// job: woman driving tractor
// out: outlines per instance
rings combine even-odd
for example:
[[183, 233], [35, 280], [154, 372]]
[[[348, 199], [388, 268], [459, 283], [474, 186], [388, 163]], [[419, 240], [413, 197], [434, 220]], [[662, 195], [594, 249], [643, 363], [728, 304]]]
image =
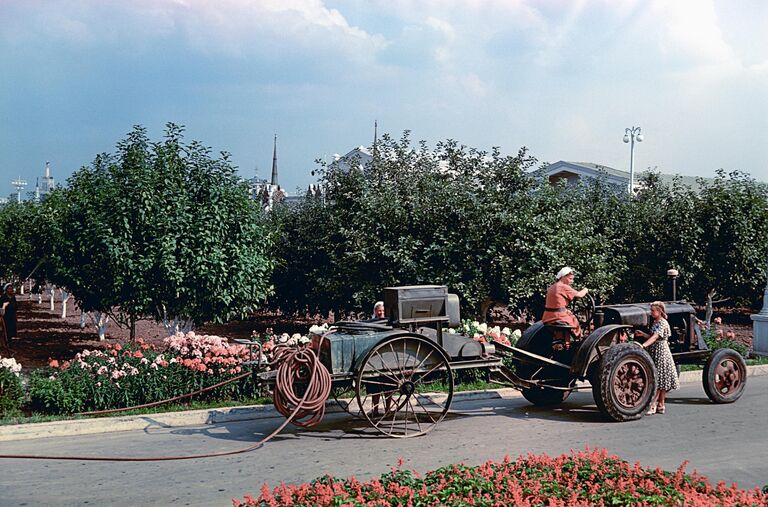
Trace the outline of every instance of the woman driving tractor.
[[572, 332], [576, 337], [580, 337], [582, 333], [581, 327], [577, 318], [567, 307], [574, 298], [582, 298], [586, 296], [588, 292], [587, 287], [579, 291], [571, 287], [575, 276], [572, 268], [568, 267], [564, 267], [557, 273], [556, 278], [557, 281], [548, 288], [545, 303], [545, 310], [541, 320], [546, 324], [558, 322], [563, 322], [572, 326]]

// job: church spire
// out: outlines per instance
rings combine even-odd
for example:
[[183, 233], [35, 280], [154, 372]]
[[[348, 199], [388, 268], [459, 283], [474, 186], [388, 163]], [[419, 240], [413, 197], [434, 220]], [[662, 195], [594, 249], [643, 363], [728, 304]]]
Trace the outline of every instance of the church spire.
[[272, 168], [271, 181], [271, 185], [278, 186], [278, 178], [277, 159], [276, 142], [277, 138], [276, 133], [274, 137], [273, 157]]

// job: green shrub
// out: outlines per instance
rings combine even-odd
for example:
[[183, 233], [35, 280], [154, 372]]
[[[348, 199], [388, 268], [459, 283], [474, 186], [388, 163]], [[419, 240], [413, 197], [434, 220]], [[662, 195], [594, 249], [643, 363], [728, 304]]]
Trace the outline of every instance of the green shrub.
[[18, 413], [24, 401], [24, 390], [19, 376], [9, 369], [0, 367], [0, 417], [10, 416]]
[[702, 333], [702, 336], [709, 350], [714, 351], [720, 349], [728, 348], [736, 351], [746, 359], [749, 354], [749, 348], [742, 343], [728, 338], [719, 337], [714, 330], [707, 330]]

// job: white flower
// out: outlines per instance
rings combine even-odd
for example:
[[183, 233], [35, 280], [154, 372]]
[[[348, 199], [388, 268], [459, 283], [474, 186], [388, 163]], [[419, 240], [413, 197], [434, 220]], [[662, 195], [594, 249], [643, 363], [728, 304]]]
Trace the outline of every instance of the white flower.
[[513, 332], [512, 332], [511, 336], [517, 339], [519, 339], [522, 335], [522, 331], [519, 329], [517, 329]]
[[287, 340], [286, 344], [290, 346], [295, 346], [297, 343], [297, 339], [291, 338]]
[[21, 364], [16, 362], [15, 358], [0, 358], [0, 368], [4, 368], [8, 369], [18, 377], [22, 368]]
[[278, 339], [279, 343], [286, 343], [289, 339], [290, 338], [288, 334], [287, 333], [283, 333]]
[[310, 342], [310, 339], [306, 336], [301, 336], [298, 341], [299, 341], [300, 344], [306, 344]]
[[322, 325], [312, 325], [309, 330], [309, 333], [318, 335], [322, 335], [325, 334], [328, 330], [328, 325], [329, 324], [325, 323]]
[[486, 323], [482, 323], [477, 326], [477, 329], [480, 333], [485, 334], [486, 334], [488, 330], [488, 327]]
[[452, 334], [456, 334], [456, 330], [452, 328], [448, 328], [447, 331], [448, 333]]
[[511, 334], [511, 330], [507, 327], [504, 327], [501, 331], [501, 333], [507, 336], [508, 336]]

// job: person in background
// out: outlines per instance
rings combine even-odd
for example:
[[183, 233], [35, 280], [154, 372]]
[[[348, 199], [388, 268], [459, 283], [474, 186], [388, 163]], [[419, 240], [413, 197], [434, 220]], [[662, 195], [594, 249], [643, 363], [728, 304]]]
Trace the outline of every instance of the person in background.
[[376, 302], [373, 308], [372, 319], [382, 319], [386, 318], [384, 306], [384, 302], [383, 301], [379, 301], [377, 302]]
[[667, 320], [665, 303], [656, 301], [650, 304], [650, 311], [653, 322], [648, 333], [641, 330], [635, 330], [634, 335], [646, 339], [641, 345], [648, 350], [657, 368], [658, 378], [657, 392], [647, 413], [649, 415], [665, 413], [665, 399], [669, 391], [679, 388], [679, 383], [673, 357], [668, 342], [671, 335], [671, 330]]
[[545, 310], [541, 320], [546, 324], [560, 321], [565, 322], [573, 327], [572, 332], [576, 337], [580, 337], [582, 333], [581, 327], [577, 318], [567, 307], [574, 298], [582, 298], [586, 296], [588, 292], [587, 288], [577, 291], [572, 286], [575, 276], [572, 268], [568, 267], [564, 267], [556, 274], [556, 282], [549, 287], [547, 291], [545, 303]]
[[17, 329], [17, 303], [14, 288], [11, 283], [7, 283], [3, 288], [3, 292], [0, 296], [0, 308], [2, 308], [2, 317], [8, 346], [10, 347], [11, 339], [16, 337]]

